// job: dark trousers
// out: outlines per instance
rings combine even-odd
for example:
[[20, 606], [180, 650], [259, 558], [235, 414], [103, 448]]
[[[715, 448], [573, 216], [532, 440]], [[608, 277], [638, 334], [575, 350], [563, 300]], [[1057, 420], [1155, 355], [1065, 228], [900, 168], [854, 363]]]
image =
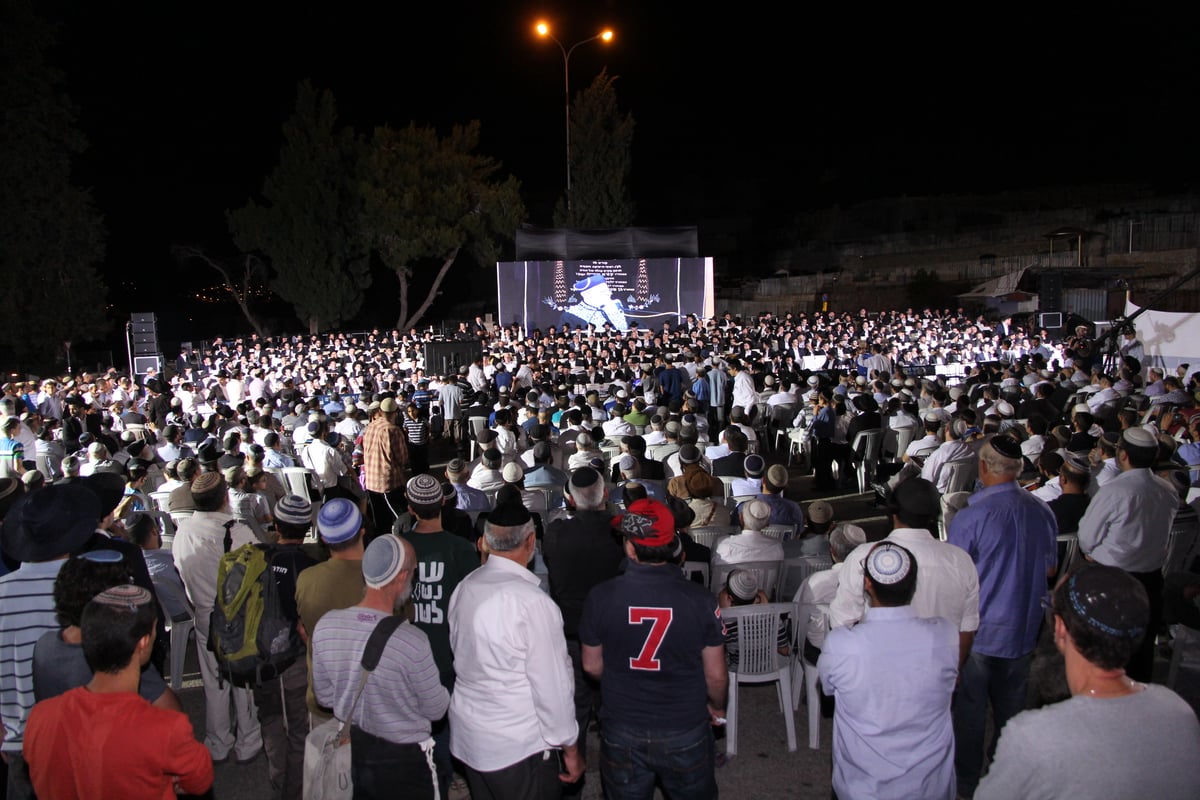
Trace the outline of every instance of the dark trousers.
[[559, 761], [555, 750], [547, 750], [539, 752], [500, 770], [488, 772], [482, 772], [465, 765], [466, 776], [472, 800], [557, 800], [561, 797], [563, 785], [559, 779]]
[[351, 726], [351, 774], [354, 800], [391, 800], [402, 797], [406, 800], [432, 800], [435, 794], [434, 785], [435, 778], [432, 763], [432, 751], [427, 755], [418, 744], [396, 744]]
[[306, 705], [307, 675], [306, 662], [300, 659], [278, 677], [254, 687], [254, 694], [268, 766], [268, 773], [274, 800], [299, 800], [302, 796], [305, 739], [309, 731], [308, 709]]
[[827, 490], [833, 489], [835, 485], [832, 470], [832, 466], [835, 459], [835, 446], [830, 439], [816, 439], [813, 457], [814, 481], [816, 489]]
[[27, 763], [20, 752], [11, 752], [7, 754], [8, 759], [7, 792], [6, 796], [11, 800], [33, 800], [35, 796], [30, 777]]
[[1150, 683], [1153, 676], [1156, 638], [1163, 619], [1163, 600], [1164, 578], [1161, 569], [1148, 572], [1130, 573], [1145, 589], [1149, 598], [1150, 616], [1146, 633], [1139, 647], [1130, 659], [1126, 672], [1132, 679], [1145, 683]]
[[411, 475], [415, 476], [429, 471], [429, 443], [417, 444], [409, 443], [408, 447], [409, 459], [409, 470]]
[[403, 487], [399, 487], [386, 493], [368, 492], [368, 506], [374, 526], [376, 534], [390, 532], [397, 516], [407, 510], [407, 506]]
[[599, 702], [599, 684], [590, 676], [585, 673], [582, 666], [581, 644], [578, 638], [568, 637], [566, 641], [568, 654], [572, 662], [575, 679], [575, 691], [574, 698], [576, 719], [579, 729], [577, 745], [581, 755], [586, 761], [587, 747], [587, 733]]

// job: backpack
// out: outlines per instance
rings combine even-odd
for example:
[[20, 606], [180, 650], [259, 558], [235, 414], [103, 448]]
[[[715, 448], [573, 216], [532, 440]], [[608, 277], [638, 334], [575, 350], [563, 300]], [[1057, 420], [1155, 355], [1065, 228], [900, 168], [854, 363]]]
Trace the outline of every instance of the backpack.
[[271, 564], [281, 549], [272, 545], [246, 544], [230, 552], [231, 542], [227, 526], [224, 554], [219, 561], [214, 607], [210, 619], [208, 646], [216, 658], [220, 677], [236, 686], [246, 687], [260, 684], [278, 676], [304, 654], [305, 648], [294, 621], [285, 617]]

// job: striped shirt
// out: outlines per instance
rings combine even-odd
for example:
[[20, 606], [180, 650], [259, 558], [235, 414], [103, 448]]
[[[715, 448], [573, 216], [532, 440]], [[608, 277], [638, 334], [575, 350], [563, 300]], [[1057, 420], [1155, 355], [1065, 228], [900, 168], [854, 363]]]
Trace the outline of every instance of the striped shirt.
[[[428, 639], [423, 631], [406, 622], [399, 627], [388, 640], [377, 668], [367, 680], [351, 721], [364, 731], [397, 744], [419, 743], [430, 737], [432, 720], [441, 719], [449, 706], [449, 693], [441, 684]], [[386, 616], [383, 612], [359, 606], [332, 610], [321, 616], [312, 638], [312, 684], [317, 701], [323, 706], [332, 708], [337, 719], [346, 720], [352, 708], [362, 672], [361, 661], [368, 639], [378, 622]]]
[[0, 716], [4, 729], [3, 752], [21, 752], [25, 723], [35, 701], [33, 685], [33, 652], [36, 642], [45, 633], [59, 630], [54, 611], [53, 587], [58, 573], [66, 560], [22, 564], [18, 570], [0, 578]]
[[403, 428], [409, 444], [419, 446], [427, 444], [429, 439], [429, 426], [424, 420], [411, 418], [406, 418], [403, 423]]

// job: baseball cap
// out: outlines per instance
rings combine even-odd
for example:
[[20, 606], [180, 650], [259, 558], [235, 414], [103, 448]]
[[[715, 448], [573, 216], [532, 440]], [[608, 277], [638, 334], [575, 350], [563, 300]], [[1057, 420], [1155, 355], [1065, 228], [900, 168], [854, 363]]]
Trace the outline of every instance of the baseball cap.
[[636, 501], [629, 506], [626, 513], [613, 519], [612, 526], [628, 539], [649, 547], [664, 547], [670, 545], [675, 539], [674, 515], [662, 502], [648, 498]]

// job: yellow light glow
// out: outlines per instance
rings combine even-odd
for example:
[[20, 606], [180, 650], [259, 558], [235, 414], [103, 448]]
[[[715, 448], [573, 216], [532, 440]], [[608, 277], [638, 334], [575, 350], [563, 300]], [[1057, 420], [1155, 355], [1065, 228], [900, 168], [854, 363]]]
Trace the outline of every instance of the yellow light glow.
[[613, 30], [607, 29], [601, 33], [600, 37], [603, 41], [608, 42], [612, 40], [614, 35]]
[[539, 21], [535, 27], [536, 32], [541, 36], [547, 36], [550, 30], [548, 24], [543, 21]]

